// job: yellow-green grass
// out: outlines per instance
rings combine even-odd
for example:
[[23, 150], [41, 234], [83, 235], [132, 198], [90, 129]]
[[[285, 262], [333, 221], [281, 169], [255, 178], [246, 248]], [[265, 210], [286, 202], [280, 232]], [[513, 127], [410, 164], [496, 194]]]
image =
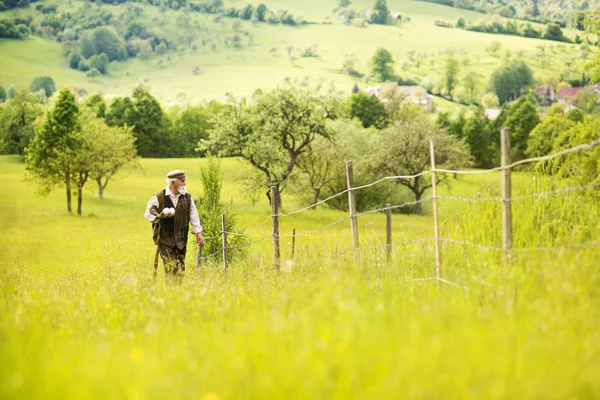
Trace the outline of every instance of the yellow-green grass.
[[[296, 264], [284, 263], [279, 274], [272, 269], [270, 238], [251, 247], [250, 255], [234, 262], [226, 274], [215, 264], [198, 273], [193, 270], [194, 245], [189, 244], [188, 271], [181, 283], [150, 279], [154, 252], [148, 223], [142, 217], [147, 198], [163, 185], [166, 170], [185, 168], [191, 194], [200, 194], [199, 168], [205, 160], [141, 160], [142, 168], [110, 184], [102, 201], [86, 191], [83, 217], [66, 215], [62, 189], [43, 199], [35, 196], [33, 184], [23, 180], [24, 166], [17, 157], [4, 156], [0, 158], [0, 274], [0, 397], [8, 399], [37, 398], [197, 398], [202, 399], [275, 398], [495, 398], [594, 399], [600, 390], [599, 297], [598, 249], [594, 248], [552, 252], [536, 251], [516, 254], [512, 264], [503, 266], [500, 253], [443, 243], [443, 276], [465, 288], [429, 281], [403, 282], [407, 279], [431, 277], [434, 273], [434, 242], [394, 247], [393, 263], [387, 264], [381, 250], [367, 247], [382, 244], [385, 228], [382, 214], [359, 218], [363, 266], [353, 266], [352, 252], [329, 259], [351, 245], [348, 221], [318, 234], [297, 238]], [[581, 242], [583, 234], [598, 234], [598, 210], [588, 198], [575, 194], [564, 197], [537, 198], [515, 207], [516, 243], [523, 248], [525, 243], [567, 246]], [[499, 246], [499, 205], [446, 201], [440, 211], [445, 237]], [[221, 161], [225, 177], [223, 198], [231, 198], [240, 225], [249, 229], [268, 217], [271, 211], [264, 200], [252, 205], [241, 193], [239, 178], [250, 171], [242, 160], [228, 159]], [[316, 229], [347, 214], [324, 208], [281, 218], [282, 233]], [[394, 241], [434, 236], [429, 208], [425, 217], [393, 215]], [[463, 177], [440, 194], [497, 196], [498, 174]], [[541, 191], [548, 185], [533, 182], [530, 173], [515, 174], [516, 192]], [[304, 206], [301, 195], [284, 197], [285, 213]], [[269, 222], [250, 234], [257, 238], [270, 232]], [[290, 260], [289, 242], [283, 242], [283, 259]]]
[[[364, 28], [346, 26], [335, 20], [330, 24], [313, 24], [300, 27], [276, 26], [265, 24], [254, 25], [244, 20], [241, 25], [242, 45], [240, 49], [225, 48], [222, 43], [217, 43], [217, 50], [213, 51], [210, 44], [184, 56], [175, 55], [172, 62], [159, 67], [157, 55], [147, 63], [137, 59], [112, 64], [109, 75], [88, 80], [84, 73], [69, 69], [60, 54], [60, 47], [58, 43], [36, 38], [21, 41], [7, 40], [0, 41], [0, 50], [8, 62], [0, 66], [0, 84], [27, 87], [34, 76], [51, 74], [59, 87], [70, 85], [84, 87], [90, 92], [100, 92], [108, 96], [131, 94], [131, 88], [143, 80], [164, 103], [193, 102], [209, 99], [224, 99], [227, 92], [249, 97], [256, 88], [269, 89], [282, 84], [286, 78], [299, 83], [307, 78], [310, 85], [322, 84], [325, 90], [332, 82], [337, 89], [348, 93], [355, 82], [363, 88], [377, 82], [367, 82], [339, 73], [346, 53], [354, 53], [358, 61], [355, 69], [368, 75], [370, 58], [379, 46], [391, 51], [398, 65], [410, 51], [437, 55], [433, 64], [427, 62], [398, 73], [418, 81], [430, 74], [442, 78], [445, 66], [445, 56], [437, 54], [441, 50], [450, 48], [465, 49], [471, 64], [463, 69], [481, 74], [479, 93], [484, 92], [489, 75], [502, 61], [501, 55], [509, 48], [514, 58], [518, 51], [525, 51], [525, 57], [537, 74], [558, 76], [564, 65], [563, 57], [576, 57], [579, 47], [575, 45], [551, 55], [549, 65], [543, 68], [533, 58], [537, 45], [554, 45], [554, 42], [510, 36], [494, 35], [437, 27], [432, 24], [439, 19], [452, 21], [461, 15], [469, 20], [477, 20], [484, 15], [432, 4], [409, 1], [390, 2], [390, 8], [404, 13], [413, 19], [401, 27], [375, 26]], [[284, 8], [294, 14], [304, 14], [309, 20], [319, 22], [332, 15], [330, 5], [322, 2], [294, 3], [274, 1], [267, 5], [274, 10]], [[193, 26], [188, 29], [196, 34], [196, 43], [218, 32], [223, 36], [234, 34], [232, 24], [240, 20], [224, 18], [223, 23], [214, 23], [212, 16], [192, 14], [202, 27]], [[164, 19], [164, 24], [151, 23], [157, 33], [173, 37], [183, 29], [176, 21], [177, 13], [169, 9], [162, 17], [156, 7], [144, 6], [143, 20]], [[312, 45], [318, 45], [319, 58], [299, 58], [300, 50]], [[484, 49], [493, 41], [500, 41], [504, 46], [498, 57], [491, 57]], [[292, 63], [288, 59], [286, 46], [294, 46], [293, 53], [298, 59]], [[371, 8], [371, 3], [366, 1], [354, 6], [358, 8]], [[254, 43], [249, 46], [244, 31], [254, 36]], [[103, 5], [117, 15], [121, 12], [121, 8]], [[440, 101], [440, 107], [454, 109], [455, 105]], [[201, 74], [191, 73], [193, 66], [201, 67]], [[210, 27], [208, 33], [203, 31], [202, 26]], [[278, 50], [273, 53], [268, 52], [275, 46]], [[476, 54], [481, 57], [476, 64]]]

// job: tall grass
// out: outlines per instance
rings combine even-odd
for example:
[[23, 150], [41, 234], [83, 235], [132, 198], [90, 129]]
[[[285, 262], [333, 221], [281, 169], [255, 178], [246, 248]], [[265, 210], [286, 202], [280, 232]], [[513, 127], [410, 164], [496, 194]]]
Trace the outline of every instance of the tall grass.
[[[226, 274], [218, 266], [187, 275], [181, 284], [151, 280], [151, 243], [149, 226], [142, 225], [144, 199], [132, 203], [125, 192], [133, 186], [153, 186], [134, 174], [113, 191], [124, 197], [113, 204], [121, 218], [106, 215], [102, 204], [93, 205], [97, 217], [68, 217], [51, 210], [63, 204], [57, 199], [37, 200], [24, 191], [24, 202], [36, 207], [3, 203], [0, 207], [18, 218], [9, 225], [2, 221], [2, 249], [14, 249], [17, 254], [0, 256], [0, 398], [221, 398], [433, 398], [494, 398], [593, 399], [600, 393], [600, 317], [599, 247], [568, 248], [581, 243], [593, 243], [600, 234], [595, 201], [577, 192], [515, 202], [515, 247], [551, 247], [563, 250], [516, 252], [510, 263], [504, 265], [500, 252], [443, 242], [443, 277], [462, 287], [434, 281], [408, 281], [434, 276], [433, 241], [395, 246], [391, 263], [386, 263], [383, 249], [385, 227], [381, 214], [361, 218], [362, 265], [353, 265], [347, 223], [297, 240], [294, 263], [290, 259], [289, 242], [282, 241], [284, 261], [280, 274], [272, 269], [269, 240], [255, 245], [248, 257], [231, 264]], [[480, 202], [453, 204], [456, 213], [445, 219], [444, 237], [489, 246], [500, 246], [499, 202]], [[432, 236], [431, 219], [394, 215], [394, 241]], [[284, 227], [315, 228], [344, 214], [325, 209], [284, 220]], [[0, 160], [0, 173], [4, 183], [23, 168]], [[259, 212], [236, 197], [241, 221]], [[522, 193], [552, 190], [549, 183], [542, 182]], [[457, 196], [470, 191], [467, 179], [453, 190]], [[191, 192], [195, 172], [181, 161], [188, 174]], [[257, 237], [269, 233], [268, 223], [255, 232]], [[154, 168], [154, 160], [142, 160], [148, 171]], [[487, 188], [477, 185], [482, 197], [488, 197]], [[163, 177], [151, 175], [157, 185]]]

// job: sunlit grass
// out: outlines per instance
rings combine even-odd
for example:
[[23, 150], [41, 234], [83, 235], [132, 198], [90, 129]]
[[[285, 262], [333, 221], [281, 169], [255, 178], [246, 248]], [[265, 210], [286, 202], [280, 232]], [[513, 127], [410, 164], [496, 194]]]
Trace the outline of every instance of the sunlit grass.
[[[385, 261], [385, 217], [379, 214], [360, 217], [361, 265], [354, 265], [348, 221], [317, 234], [297, 238], [293, 261], [290, 238], [282, 238], [282, 272], [273, 269], [271, 238], [253, 245], [246, 257], [233, 263], [225, 274], [219, 264], [209, 264], [200, 272], [194, 271], [194, 244], [188, 247], [188, 272], [180, 284], [165, 279], [161, 272], [156, 282], [151, 280], [153, 246], [143, 212], [148, 197], [163, 186], [165, 172], [175, 168], [187, 169], [190, 190], [197, 198], [200, 191], [198, 168], [205, 160], [142, 160], [142, 168], [110, 184], [103, 201], [86, 192], [83, 217], [67, 216], [62, 189], [44, 199], [34, 196], [34, 185], [23, 181], [24, 166], [14, 157], [0, 157], [0, 212], [0, 398], [167, 398], [357, 398], [493, 398], [594, 399], [600, 391], [599, 296], [598, 247], [573, 248], [574, 245], [595, 243], [600, 234], [598, 206], [580, 193], [515, 202], [515, 247], [557, 248], [520, 251], [505, 266], [501, 252], [442, 242], [442, 276], [460, 287], [435, 281], [408, 281], [435, 276], [434, 241], [394, 245], [391, 264]], [[501, 247], [499, 203], [442, 200], [439, 205], [444, 237], [493, 247]], [[232, 199], [240, 226], [249, 229], [268, 218], [271, 210], [264, 198], [252, 206], [235, 179], [249, 168], [240, 160], [223, 160], [225, 179], [223, 199]], [[282, 234], [309, 231], [347, 216], [345, 212], [322, 208], [280, 219]], [[499, 174], [463, 177], [440, 193], [468, 197], [496, 197], [499, 186]], [[424, 217], [393, 215], [393, 233], [395, 243], [434, 236], [430, 205]], [[547, 191], [551, 187], [526, 173], [515, 174], [515, 190], [519, 195]], [[286, 212], [305, 206], [301, 196], [284, 197]], [[250, 234], [255, 239], [270, 233], [269, 221]]]

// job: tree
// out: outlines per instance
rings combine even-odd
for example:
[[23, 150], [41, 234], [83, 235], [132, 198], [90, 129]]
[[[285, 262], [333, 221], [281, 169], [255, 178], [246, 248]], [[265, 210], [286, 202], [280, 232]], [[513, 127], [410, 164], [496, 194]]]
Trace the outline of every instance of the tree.
[[[208, 139], [210, 130], [213, 126], [213, 117], [218, 114], [222, 106], [220, 103], [214, 102], [210, 104], [191, 106], [186, 107], [178, 118], [174, 120], [173, 137], [173, 147], [180, 149], [180, 155], [184, 157], [194, 157], [199, 155], [196, 149], [200, 141]], [[201, 157], [205, 152], [200, 152]]]
[[451, 94], [453, 90], [458, 84], [458, 75], [460, 67], [458, 61], [453, 57], [449, 57], [446, 62], [444, 81], [445, 83], [445, 87], [448, 93]]
[[487, 109], [489, 109], [498, 108], [500, 105], [498, 97], [495, 94], [491, 93], [487, 93], [482, 96], [482, 97], [480, 101], [483, 106]]
[[546, 26], [546, 30], [544, 34], [543, 33], [543, 38], [547, 40], [552, 40], [556, 41], [569, 42], [569, 38], [568, 40], [564, 35], [562, 30], [558, 24], [555, 24], [551, 23]]
[[514, 59], [507, 62], [494, 71], [490, 79], [489, 86], [490, 91], [494, 92], [498, 97], [501, 105], [510, 99], [514, 99], [526, 88], [534, 83], [533, 73], [526, 63], [521, 60], [516, 60]]
[[0, 140], [4, 145], [4, 152], [11, 154], [15, 154], [24, 155], [25, 149], [35, 135], [33, 123], [39, 116], [43, 114], [42, 108], [35, 96], [26, 90], [21, 90], [6, 104], [0, 110]]
[[390, 14], [389, 10], [387, 6], [387, 0], [376, 0], [375, 3], [373, 12], [370, 19], [373, 24], [380, 24], [384, 25], [387, 24], [390, 18]]
[[267, 6], [261, 3], [257, 8], [256, 10], [258, 21], [263, 22], [265, 22], [265, 16], [268, 10]]
[[75, 50], [76, 51], [73, 51], [69, 54], [68, 59], [69, 67], [73, 69], [78, 69], [79, 65], [81, 61], [81, 56], [79, 52]]
[[385, 107], [378, 98], [377, 96], [370, 95], [364, 92], [359, 92], [352, 95], [348, 100], [350, 116], [352, 118], [357, 118], [365, 129], [373, 126], [380, 129], [387, 125], [387, 113]]
[[97, 183], [99, 198], [103, 198], [103, 193], [109, 182], [117, 172], [137, 161], [137, 153], [135, 149], [134, 138], [131, 127], [110, 127], [101, 119], [90, 114], [84, 120], [82, 131], [83, 146], [79, 154], [81, 156], [77, 164], [79, 177], [76, 181], [80, 183], [82, 187], [78, 187], [78, 209], [80, 209], [81, 193], [85, 180], [89, 177]]
[[[411, 176], [416, 175], [430, 168], [430, 149], [429, 139], [434, 141], [434, 152], [437, 165], [450, 169], [471, 166], [471, 157], [465, 145], [455, 137], [438, 128], [423, 115], [413, 120], [400, 122], [373, 135], [373, 142], [369, 159], [370, 166], [376, 173], [395, 176]], [[397, 178], [396, 183], [407, 187], [414, 195], [416, 202], [416, 214], [422, 215], [421, 199], [425, 191], [431, 187], [430, 177], [418, 176], [414, 178]], [[437, 172], [436, 179], [437, 184], [447, 181], [450, 175]]]
[[41, 129], [35, 136], [26, 150], [26, 157], [27, 169], [39, 183], [40, 191], [43, 195], [49, 193], [56, 184], [61, 183], [65, 185], [67, 200], [67, 210], [71, 214], [71, 182], [74, 163], [77, 152], [81, 148], [79, 111], [75, 97], [67, 87], [59, 92], [59, 97], [53, 109], [49, 111]]
[[104, 99], [100, 94], [94, 94], [87, 99], [84, 103], [84, 107], [93, 111], [94, 115], [98, 118], [104, 119], [106, 115], [107, 107], [106, 101]]
[[393, 68], [394, 61], [391, 53], [387, 50], [383, 48], [378, 48], [375, 52], [371, 60], [371, 70], [374, 77], [383, 81], [386, 81], [393, 78], [394, 75]]
[[462, 83], [468, 94], [470, 102], [476, 101], [477, 95], [477, 89], [480, 83], [481, 75], [475, 71], [471, 70], [465, 72], [462, 79]]
[[509, 107], [505, 125], [511, 129], [511, 160], [516, 161], [524, 159], [530, 132], [540, 123], [535, 106], [524, 96]]
[[[551, 154], [554, 144], [562, 133], [572, 128], [576, 123], [564, 117], [564, 114], [562, 113], [545, 117], [530, 133], [528, 139], [525, 154], [528, 157], [539, 157]], [[536, 170], [543, 172], [549, 172], [548, 167], [553, 163], [546, 161], [539, 161], [536, 165]]]
[[358, 121], [347, 122], [338, 120], [333, 123], [333, 134], [331, 138], [319, 136], [310, 144], [310, 150], [298, 158], [298, 168], [306, 179], [308, 185], [313, 192], [312, 209], [316, 210], [318, 202], [323, 191], [333, 187], [337, 189], [338, 184], [346, 184], [345, 161], [351, 160], [359, 155], [358, 148], [366, 149], [366, 143], [356, 145], [361, 139], [357, 138], [361, 136], [363, 141], [367, 139], [367, 134]]
[[118, 59], [118, 52], [122, 42], [118, 34], [113, 27], [101, 26], [83, 34], [80, 40], [80, 50], [83, 57], [88, 58], [98, 54], [105, 53], [110, 61]]
[[0, 103], [1, 103], [7, 100], [7, 96], [8, 97], [6, 89], [2, 86], [0, 84]]
[[485, 50], [490, 52], [494, 56], [496, 56], [499, 51], [500, 51], [502, 47], [502, 43], [499, 41], [492, 41], [486, 48]]
[[467, 120], [463, 128], [463, 136], [465, 141], [468, 145], [471, 153], [474, 159], [474, 166], [478, 168], [492, 168], [498, 159], [499, 136], [492, 122], [485, 116], [483, 107], [479, 106], [472, 117]]
[[280, 195], [299, 157], [309, 150], [310, 144], [319, 136], [329, 137], [331, 133], [326, 123], [326, 119], [336, 117], [336, 109], [333, 104], [312, 95], [308, 91], [280, 88], [261, 96], [253, 107], [243, 102], [233, 102], [227, 105], [216, 119], [215, 125], [211, 132], [208, 145], [219, 150], [219, 154], [241, 156], [264, 175], [264, 187], [275, 186]]
[[109, 60], [106, 54], [104, 53], [100, 53], [97, 58], [95, 64], [95, 68], [102, 74], [107, 74], [108, 72]]
[[[204, 196], [197, 201], [197, 207], [202, 223], [203, 229], [207, 232], [219, 232], [222, 228], [222, 214], [226, 216], [227, 231], [235, 233], [237, 235], [228, 235], [227, 240], [227, 244], [229, 248], [227, 255], [229, 261], [236, 257], [241, 257], [245, 250], [246, 237], [240, 234], [244, 232], [237, 228], [236, 219], [235, 215], [230, 208], [223, 206], [221, 199], [221, 193], [223, 177], [219, 159], [209, 154], [205, 164], [200, 168], [201, 176], [201, 181]], [[221, 235], [218, 235], [205, 238], [204, 251], [209, 254], [216, 254], [216, 262], [222, 261], [222, 252], [217, 251], [223, 246]]]
[[92, 80], [101, 75], [100, 71], [97, 70], [99, 69], [93, 68], [86, 73], [87, 78], [92, 79]]
[[457, 19], [456, 26], [456, 27], [461, 29], [465, 29], [466, 25], [464, 18], [460, 17]]
[[34, 78], [30, 85], [30, 91], [35, 93], [42, 89], [44, 90], [47, 97], [52, 96], [56, 90], [55, 84], [53, 80], [50, 76], [43, 76]]
[[11, 84], [7, 90], [7, 98], [10, 99], [14, 98], [17, 92], [17, 90], [14, 84]]

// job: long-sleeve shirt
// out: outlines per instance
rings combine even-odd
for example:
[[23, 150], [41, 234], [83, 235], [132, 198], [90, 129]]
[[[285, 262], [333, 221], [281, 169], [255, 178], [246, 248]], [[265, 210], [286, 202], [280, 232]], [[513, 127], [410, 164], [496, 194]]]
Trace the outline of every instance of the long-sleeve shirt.
[[[203, 229], [200, 223], [198, 212], [195, 203], [191, 200], [190, 211], [190, 222], [192, 226], [192, 233], [195, 234], [202, 232]], [[144, 216], [148, 221], [153, 222], [156, 220], [157, 216], [153, 215], [150, 211], [153, 205], [158, 209], [159, 203], [157, 198], [154, 194], [151, 199], [148, 201], [146, 210]], [[164, 194], [169, 196], [173, 204], [174, 208], [176, 208], [180, 194], [178, 193], [174, 195], [168, 186]]]

